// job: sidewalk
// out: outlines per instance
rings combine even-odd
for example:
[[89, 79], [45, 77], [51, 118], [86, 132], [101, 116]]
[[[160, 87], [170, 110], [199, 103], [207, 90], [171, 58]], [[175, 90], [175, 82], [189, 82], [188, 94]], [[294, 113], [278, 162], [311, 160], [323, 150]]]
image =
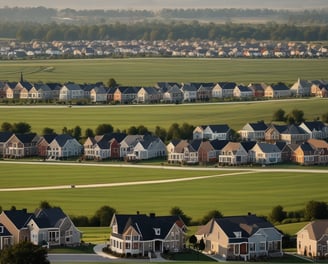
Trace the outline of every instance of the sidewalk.
[[106, 244], [97, 244], [93, 249], [96, 254], [105, 258], [114, 259], [118, 259], [118, 258], [112, 255], [108, 254], [107, 255], [104, 251], [103, 253], [103, 248], [106, 247]]

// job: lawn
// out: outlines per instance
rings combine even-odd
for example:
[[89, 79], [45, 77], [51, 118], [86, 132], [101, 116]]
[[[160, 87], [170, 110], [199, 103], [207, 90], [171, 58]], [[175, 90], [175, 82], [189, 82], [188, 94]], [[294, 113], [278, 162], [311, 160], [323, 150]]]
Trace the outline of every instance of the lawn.
[[143, 86], [150, 86], [160, 81], [187, 82], [209, 82], [230, 81], [247, 84], [251, 82], [261, 82], [270, 83], [277, 82], [294, 83], [299, 77], [310, 80], [321, 79], [326, 79], [326, 75], [327, 59], [211, 59], [189, 58], [128, 58], [126, 59], [86, 59], [64, 60], [36, 60], [14, 61], [2, 61], [0, 68], [0, 75], [2, 80], [19, 81], [21, 71], [26, 80], [33, 82], [39, 81], [48, 82], [65, 82], [72, 81], [80, 83], [92, 83], [102, 81], [106, 83], [110, 78], [114, 78], [120, 85]]
[[44, 127], [48, 127], [53, 128], [57, 133], [61, 133], [64, 127], [73, 128], [76, 126], [81, 126], [83, 134], [86, 128], [96, 129], [97, 125], [105, 123], [110, 124], [116, 129], [127, 129], [132, 126], [143, 125], [154, 132], [156, 125], [168, 129], [173, 122], [180, 124], [186, 122], [195, 126], [207, 124], [227, 124], [235, 130], [239, 130], [248, 122], [255, 122], [262, 120], [269, 123], [272, 119], [273, 113], [280, 108], [284, 110], [287, 114], [294, 109], [298, 109], [303, 111], [306, 120], [313, 120], [321, 117], [327, 111], [328, 99], [311, 98], [313, 99], [294, 100], [292, 101], [287, 100], [256, 102], [248, 102], [237, 104], [193, 104], [171, 105], [143, 106], [115, 106], [93, 107], [74, 107], [70, 108], [66, 107], [44, 108], [22, 107], [0, 107], [0, 124], [4, 122], [14, 123], [23, 121], [30, 124], [34, 132], [41, 133]]
[[[145, 213], [155, 212], [160, 215], [168, 214], [172, 206], [178, 206], [189, 216], [198, 221], [209, 211], [215, 209], [220, 210], [225, 216], [243, 214], [250, 212], [260, 215], [268, 215], [272, 208], [277, 205], [282, 205], [286, 211], [302, 209], [309, 200], [327, 201], [326, 190], [328, 179], [325, 174], [317, 174], [305, 171], [301, 172], [261, 172], [180, 182], [131, 186], [104, 187], [94, 188], [71, 188], [55, 190], [49, 190], [10, 192], [0, 192], [0, 198], [2, 209], [9, 209], [13, 204], [18, 208], [27, 208], [31, 212], [38, 206], [41, 200], [46, 200], [52, 205], [62, 207], [67, 214], [76, 216], [83, 215], [92, 216], [103, 204], [116, 208], [119, 213], [132, 214], [138, 211]], [[79, 166], [62, 167], [68, 171], [62, 173], [55, 181], [57, 167], [40, 166], [38, 174], [50, 179], [49, 185], [65, 184], [66, 178], [72, 180], [76, 177], [76, 182], [82, 181], [95, 183], [117, 181], [117, 168], [106, 168], [107, 175], [101, 172], [105, 168], [94, 168], [90, 171], [89, 178], [76, 176], [82, 170]], [[220, 174], [223, 172], [203, 172], [199, 171], [191, 172], [148, 169], [121, 169], [121, 181], [130, 181], [134, 178], [139, 179], [165, 178], [198, 175]], [[7, 178], [12, 182], [27, 182], [24, 177], [29, 180], [29, 186], [39, 185], [40, 176], [34, 176], [33, 170], [19, 169], [20, 165], [14, 165], [10, 168], [6, 164]], [[1, 184], [5, 186], [9, 186], [4, 179]], [[5, 164], [0, 164], [1, 168]]]

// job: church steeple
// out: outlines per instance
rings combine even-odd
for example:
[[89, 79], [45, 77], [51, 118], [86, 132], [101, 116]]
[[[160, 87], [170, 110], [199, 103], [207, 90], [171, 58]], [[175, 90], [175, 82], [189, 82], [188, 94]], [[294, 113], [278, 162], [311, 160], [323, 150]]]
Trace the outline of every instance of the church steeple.
[[21, 77], [20, 80], [21, 78], [20, 82], [23, 82], [23, 73], [21, 71]]

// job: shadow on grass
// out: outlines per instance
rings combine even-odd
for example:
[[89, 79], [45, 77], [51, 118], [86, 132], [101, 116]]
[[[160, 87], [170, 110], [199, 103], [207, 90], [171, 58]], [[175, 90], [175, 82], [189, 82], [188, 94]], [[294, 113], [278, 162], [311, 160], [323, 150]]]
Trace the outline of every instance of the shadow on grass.
[[211, 258], [205, 255], [200, 252], [189, 249], [187, 249], [182, 252], [175, 252], [177, 253], [171, 252], [163, 254], [163, 258], [168, 259], [166, 260], [183, 261], [216, 261]]
[[52, 254], [90, 254], [94, 253], [93, 249], [95, 245], [90, 243], [84, 243], [79, 246], [69, 247], [65, 246], [51, 247], [48, 252]]

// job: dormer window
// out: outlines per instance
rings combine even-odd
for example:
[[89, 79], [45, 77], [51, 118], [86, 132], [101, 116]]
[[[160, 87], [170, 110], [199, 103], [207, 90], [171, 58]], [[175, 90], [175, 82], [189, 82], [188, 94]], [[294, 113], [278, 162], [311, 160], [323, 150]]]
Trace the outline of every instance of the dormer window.
[[159, 236], [161, 232], [160, 228], [154, 228], [155, 234], [155, 235]]
[[239, 231], [235, 231], [237, 232], [233, 232], [236, 238], [241, 238], [241, 232]]

